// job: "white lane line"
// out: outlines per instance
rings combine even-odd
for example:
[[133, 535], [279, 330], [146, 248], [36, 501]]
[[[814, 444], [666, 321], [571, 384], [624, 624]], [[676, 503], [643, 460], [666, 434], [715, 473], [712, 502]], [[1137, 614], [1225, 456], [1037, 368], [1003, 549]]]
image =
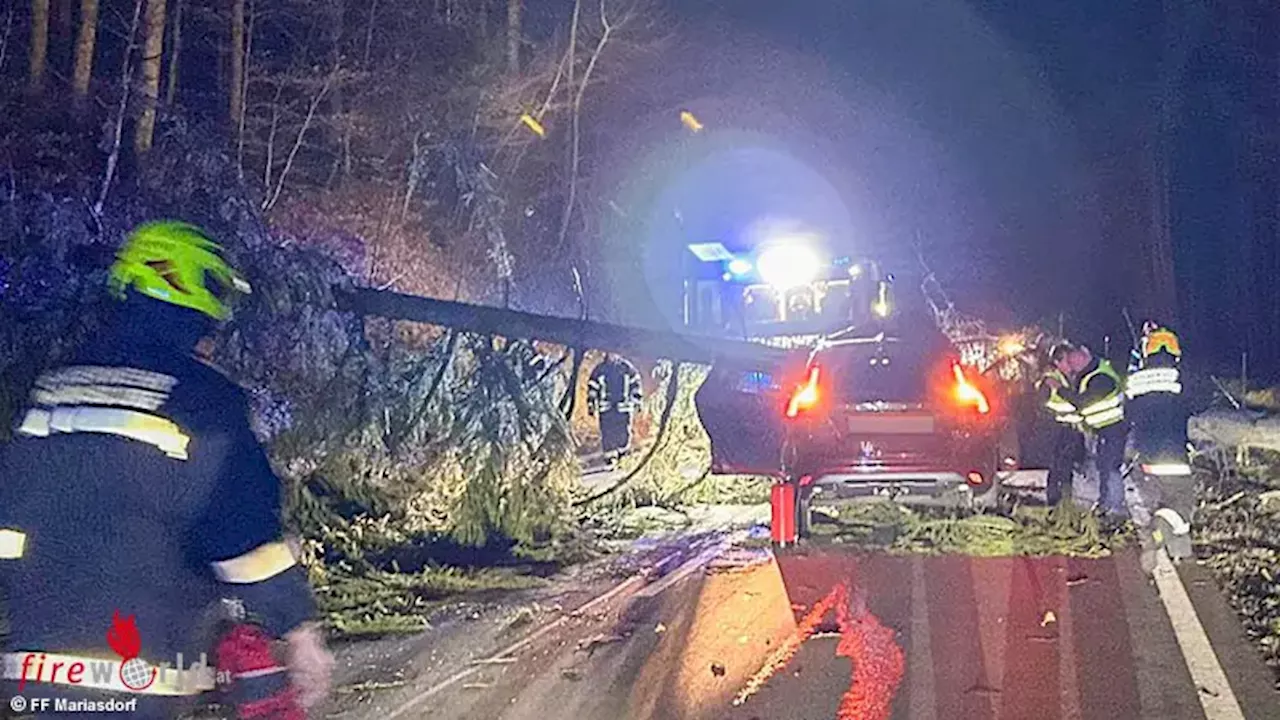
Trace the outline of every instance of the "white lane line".
[[1053, 603], [1057, 608], [1056, 615], [1058, 637], [1057, 644], [1057, 652], [1059, 660], [1059, 679], [1062, 720], [1082, 720], [1083, 715], [1074, 631], [1074, 612], [1071, 600], [1071, 588], [1068, 584], [1072, 564], [1069, 558], [1059, 557], [1053, 561], [1053, 578], [1051, 582]]
[[911, 598], [912, 614], [910, 636], [910, 661], [909, 674], [911, 685], [909, 716], [911, 720], [938, 720], [935, 691], [934, 659], [932, 654], [925, 574], [923, 558], [917, 555], [911, 559], [912, 569]]
[[1162, 548], [1157, 554], [1155, 581], [1198, 695], [1207, 720], [1246, 720], [1224, 671], [1221, 666], [1180, 577]]

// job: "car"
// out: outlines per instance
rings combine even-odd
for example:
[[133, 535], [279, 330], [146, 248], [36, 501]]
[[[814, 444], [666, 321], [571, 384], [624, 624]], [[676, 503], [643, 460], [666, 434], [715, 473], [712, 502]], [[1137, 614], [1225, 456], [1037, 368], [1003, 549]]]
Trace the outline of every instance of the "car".
[[903, 504], [971, 508], [996, 506], [1000, 495], [1000, 478], [1017, 468], [1017, 436], [997, 385], [962, 363], [956, 351], [941, 333], [922, 324], [902, 332], [865, 334], [849, 331], [829, 336], [772, 372], [731, 366], [715, 367], [694, 400], [711, 442], [713, 473], [762, 475], [774, 478], [774, 540], [789, 543], [809, 532], [813, 504], [887, 500]]

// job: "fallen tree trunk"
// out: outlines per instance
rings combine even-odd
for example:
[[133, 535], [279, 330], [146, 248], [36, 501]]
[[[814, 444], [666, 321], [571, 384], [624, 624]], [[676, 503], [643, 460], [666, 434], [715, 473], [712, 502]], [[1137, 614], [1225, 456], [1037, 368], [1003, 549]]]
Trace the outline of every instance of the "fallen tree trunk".
[[756, 343], [630, 327], [577, 319], [547, 316], [363, 288], [338, 297], [344, 309], [364, 314], [424, 323], [452, 328], [456, 330], [517, 339], [539, 340], [575, 348], [586, 348], [635, 356], [668, 359], [677, 362], [709, 364], [719, 359], [729, 360], [745, 368], [771, 369], [783, 364], [792, 353]]
[[1214, 446], [1226, 449], [1250, 448], [1280, 451], [1280, 417], [1263, 412], [1243, 410], [1212, 410], [1192, 417], [1188, 423], [1188, 437], [1193, 443]]

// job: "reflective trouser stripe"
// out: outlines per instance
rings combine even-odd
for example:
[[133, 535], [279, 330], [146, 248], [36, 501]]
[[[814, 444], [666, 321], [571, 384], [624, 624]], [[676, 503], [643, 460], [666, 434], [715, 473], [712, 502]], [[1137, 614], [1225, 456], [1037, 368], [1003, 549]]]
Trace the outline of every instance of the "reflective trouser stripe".
[[213, 563], [214, 570], [218, 577], [226, 583], [245, 584], [260, 582], [286, 571], [296, 565], [296, 559], [287, 544], [281, 541], [262, 545], [249, 552], [237, 557]]
[[[33, 651], [3, 653], [0, 657], [3, 665], [3, 676], [5, 680], [22, 682], [25, 662], [25, 683], [32, 683], [95, 689], [131, 694], [171, 696], [197, 695], [215, 687], [213, 669], [206, 666], [196, 666], [181, 672], [173, 668], [161, 668], [141, 661], [146, 668], [146, 676], [152, 678], [151, 684], [136, 690], [124, 684], [120, 677], [122, 664], [119, 658], [66, 655]], [[77, 663], [80, 680], [72, 683], [68, 675]]]
[[1168, 524], [1175, 535], [1180, 535], [1189, 533], [1191, 528], [1190, 524], [1175, 511], [1170, 508], [1161, 508], [1154, 513], [1156, 517], [1162, 519]]

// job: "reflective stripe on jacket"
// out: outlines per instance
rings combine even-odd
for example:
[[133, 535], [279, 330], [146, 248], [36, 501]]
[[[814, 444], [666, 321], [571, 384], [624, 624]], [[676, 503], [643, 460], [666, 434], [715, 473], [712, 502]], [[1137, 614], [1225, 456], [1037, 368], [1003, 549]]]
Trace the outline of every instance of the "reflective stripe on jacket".
[[1070, 425], [1076, 424], [1082, 421], [1082, 417], [1078, 413], [1076, 406], [1064, 398], [1061, 394], [1060, 389], [1068, 385], [1065, 375], [1056, 369], [1050, 369], [1037, 383], [1037, 388], [1043, 391], [1046, 381], [1052, 379], [1057, 381], [1057, 387], [1050, 387], [1047, 396], [1042, 404], [1057, 422]]
[[1146, 368], [1133, 372], [1126, 378], [1125, 393], [1130, 399], [1152, 393], [1181, 394], [1182, 388], [1180, 381], [1180, 374], [1178, 368]]
[[[1087, 428], [1094, 430], [1100, 430], [1123, 421], [1124, 381], [1107, 359], [1096, 360], [1094, 369], [1084, 374], [1080, 380], [1079, 393], [1081, 400], [1080, 413]], [[1098, 388], [1109, 381], [1113, 386], [1101, 393]]]

